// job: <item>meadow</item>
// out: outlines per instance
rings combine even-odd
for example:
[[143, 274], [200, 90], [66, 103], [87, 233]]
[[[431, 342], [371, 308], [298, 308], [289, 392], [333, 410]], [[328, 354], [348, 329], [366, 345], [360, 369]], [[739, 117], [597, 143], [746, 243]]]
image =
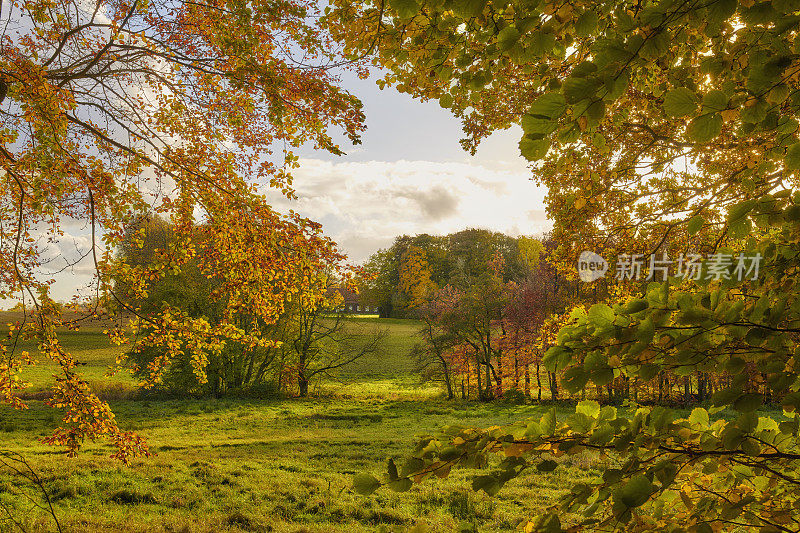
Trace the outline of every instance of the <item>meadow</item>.
[[[63, 345], [77, 355], [82, 373], [111, 404], [121, 427], [143, 434], [155, 454], [126, 466], [108, 458], [110, 447], [88, 441], [77, 458], [67, 458], [59, 449], [37, 443], [37, 438], [48, 435], [60, 420], [60, 413], [43, 405], [41, 394], [54, 370], [46, 363], [26, 370], [23, 377], [32, 382], [28, 411], [15, 411], [0, 406], [0, 450], [21, 452], [42, 478], [64, 531], [143, 531], [203, 532], [230, 531], [323, 532], [348, 531], [515, 531], [520, 520], [556, 503], [558, 496], [575, 481], [601, 474], [599, 459], [581, 455], [561, 459], [562, 467], [550, 473], [531, 473], [511, 481], [495, 498], [470, 490], [470, 479], [477, 471], [456, 470], [445, 480], [433, 479], [402, 494], [383, 489], [368, 497], [356, 494], [351, 487], [353, 473], [366, 472], [381, 476], [389, 456], [399, 460], [411, 449], [416, 435], [436, 432], [451, 424], [490, 426], [544, 413], [545, 406], [444, 400], [437, 385], [420, 383], [408, 354], [417, 326], [412, 320], [356, 319], [353, 325], [378, 323], [388, 330], [388, 354], [361, 359], [314, 389], [312, 398], [143, 399], [136, 396], [132, 377], [124, 371], [108, 377], [105, 373], [124, 348], [109, 346], [100, 324], [63, 334]], [[0, 500], [27, 531], [54, 531], [54, 524], [45, 512], [17, 494], [18, 489], [33, 490], [5, 471], [0, 476]], [[9, 522], [0, 522], [0, 532], [12, 527]], [[559, 414], [571, 411], [570, 406], [559, 406]]]

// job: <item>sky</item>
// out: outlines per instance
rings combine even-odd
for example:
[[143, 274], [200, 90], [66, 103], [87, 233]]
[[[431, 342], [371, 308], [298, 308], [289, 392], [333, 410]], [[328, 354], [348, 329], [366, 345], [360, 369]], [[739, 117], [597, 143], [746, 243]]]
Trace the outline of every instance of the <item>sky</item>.
[[459, 141], [463, 136], [460, 122], [434, 101], [424, 103], [391, 89], [379, 90], [374, 80], [344, 79], [344, 85], [364, 102], [367, 129], [359, 146], [342, 146], [346, 156], [336, 156], [310, 150], [301, 151], [300, 167], [294, 174], [294, 183], [299, 199], [294, 202], [275, 198], [275, 206], [281, 210], [291, 208], [323, 224], [324, 231], [339, 244], [353, 262], [360, 263], [380, 248], [388, 247], [397, 235], [422, 233], [445, 234], [472, 227], [485, 228], [514, 235], [537, 235], [550, 228], [543, 205], [546, 190], [530, 181], [532, 173], [516, 148], [522, 133], [518, 127], [497, 133], [483, 142], [475, 157], [462, 150]]
[[[292, 209], [322, 224], [325, 233], [339, 244], [351, 264], [360, 264], [380, 248], [388, 247], [398, 235], [425, 233], [442, 235], [468, 228], [485, 228], [513, 235], [538, 235], [552, 226], [546, 219], [543, 202], [546, 191], [530, 180], [532, 173], [516, 148], [522, 132], [517, 128], [497, 133], [483, 142], [475, 157], [463, 151], [459, 143], [463, 135], [459, 121], [435, 102], [422, 103], [391, 88], [380, 90], [373, 80], [361, 80], [349, 75], [342, 83], [363, 101], [367, 127], [360, 145], [352, 146], [345, 140], [341, 147], [347, 155], [337, 156], [307, 147], [299, 150], [300, 166], [294, 173], [294, 185], [299, 199], [291, 201], [276, 193], [270, 195], [274, 207], [282, 213]], [[57, 300], [68, 301], [75, 294], [89, 295], [93, 265], [90, 256], [75, 262], [91, 245], [88, 225], [65, 224], [65, 237], [44, 247], [43, 254], [56, 282], [51, 293]], [[2, 307], [13, 305], [12, 301], [0, 301]]]

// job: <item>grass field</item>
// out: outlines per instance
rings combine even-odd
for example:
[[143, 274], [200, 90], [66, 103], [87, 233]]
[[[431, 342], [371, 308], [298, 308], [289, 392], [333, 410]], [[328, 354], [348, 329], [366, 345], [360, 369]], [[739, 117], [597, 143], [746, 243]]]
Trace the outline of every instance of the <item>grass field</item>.
[[[469, 490], [469, 479], [476, 471], [458, 470], [447, 480], [433, 480], [400, 494], [382, 490], [367, 498], [356, 494], [349, 488], [355, 472], [383, 473], [387, 457], [402, 458], [413, 444], [415, 434], [430, 433], [453, 423], [487, 426], [543, 414], [544, 407], [443, 401], [436, 386], [418, 384], [408, 355], [416, 325], [409, 321], [358, 319], [387, 328], [391, 355], [361, 360], [341, 372], [338, 379], [318, 388], [316, 398], [275, 400], [226, 399], [149, 401], [132, 399], [111, 401], [121, 427], [143, 434], [156, 454], [126, 467], [108, 458], [110, 447], [88, 442], [79, 457], [69, 460], [59, 450], [39, 444], [37, 438], [48, 434], [59, 422], [59, 413], [32, 399], [29, 410], [17, 412], [0, 407], [0, 449], [22, 452], [43, 478], [65, 531], [170, 531], [193, 532], [242, 531], [310, 532], [407, 530], [422, 522], [432, 531], [457, 531], [462, 527], [478, 531], [514, 531], [520, 519], [551, 505], [574, 481], [598, 475], [600, 466], [593, 457], [577, 456], [564, 459], [564, 467], [547, 474], [530, 474], [512, 481], [494, 498]], [[121, 349], [109, 347], [99, 325], [78, 333], [64, 333], [63, 342], [84, 364], [80, 370], [103, 391], [127, 391], [134, 385], [129, 374], [103, 375]], [[0, 502], [12, 508], [17, 519], [30, 531], [53, 531], [53, 525], [43, 512], [10, 492], [16, 478], [0, 475]], [[40, 391], [53, 373], [53, 367], [43, 364], [27, 371], [25, 377]]]

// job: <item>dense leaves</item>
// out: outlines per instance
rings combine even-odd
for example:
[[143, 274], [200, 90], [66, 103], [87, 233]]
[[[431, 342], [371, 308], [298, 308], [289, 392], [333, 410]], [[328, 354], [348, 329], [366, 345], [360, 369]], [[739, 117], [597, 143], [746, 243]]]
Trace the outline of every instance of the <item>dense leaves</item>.
[[[529, 456], [596, 450], [617, 456], [620, 466], [610, 468], [594, 483], [573, 487], [558, 509], [528, 523], [527, 530], [593, 529], [710, 531], [743, 529], [797, 531], [798, 465], [795, 409], [800, 385], [796, 365], [798, 312], [798, 172], [798, 4], [794, 2], [711, 1], [577, 2], [507, 0], [479, 2], [466, 11], [451, 1], [432, 0], [397, 18], [391, 7], [366, 1], [336, 0], [327, 20], [352, 55], [364, 54], [389, 71], [384, 81], [420, 99], [439, 98], [463, 122], [468, 150], [493, 131], [517, 124], [524, 130], [519, 151], [531, 161], [535, 179], [549, 188], [548, 203], [562, 274], [571, 276], [580, 250], [591, 250], [612, 259], [614, 254], [708, 254], [714, 257], [695, 280], [679, 277], [652, 284], [630, 282], [610, 296], [632, 294], [574, 310], [543, 359], [549, 370], [562, 374], [562, 385], [569, 391], [665, 376], [711, 376], [716, 385], [710, 411], [695, 410], [686, 420], [665, 407], [617, 409], [582, 403], [573, 418], [553, 424], [549, 417], [508, 428], [470, 429], [422, 441], [413, 458], [425, 462], [411, 475], [416, 481], [454, 465], [483, 466], [494, 451], [506, 455], [496, 473], [477, 477], [473, 486], [493, 494], [522, 469], [542, 462]], [[756, 415], [757, 408], [771, 401], [786, 405], [786, 418], [776, 420]], [[742, 254], [760, 254], [761, 270], [755, 273], [743, 266]], [[712, 416], [724, 406], [726, 417]]]
[[366, 56], [389, 71], [382, 82], [421, 99], [438, 98], [464, 123], [464, 146], [471, 151], [491, 132], [516, 124], [522, 126], [521, 154], [537, 163], [534, 178], [549, 188], [548, 207], [563, 258], [573, 262], [580, 251], [573, 243], [648, 253], [663, 245], [675, 250], [685, 245], [685, 222], [700, 214], [706, 220], [696, 244], [709, 249], [717, 239], [703, 235], [719, 230], [725, 221], [719, 216], [732, 204], [796, 183], [797, 109], [797, 6], [790, 2], [741, 2], [722, 0], [707, 2], [571, 2], [508, 0], [480, 2], [464, 12], [454, 2], [439, 0], [417, 5], [415, 14], [396, 19], [391, 4], [338, 0], [327, 16], [334, 35], [345, 43], [352, 56]]
[[[94, 265], [91, 314], [106, 313], [115, 299], [112, 277], [135, 299], [145, 298], [149, 284], [190, 264], [213, 280], [214, 291], [225, 296], [225, 307], [217, 324], [168, 305], [158, 309], [125, 308], [132, 321], [110, 332], [118, 343], [147, 326], [139, 341], [164, 347], [163, 364], [188, 345], [196, 372], [202, 377], [207, 352], [222, 350], [228, 341], [255, 346], [268, 342], [237, 324], [234, 315], [243, 309], [266, 324], [278, 319], [288, 298], [320, 292], [312, 275], [343, 259], [317, 225], [294, 214], [284, 216], [271, 209], [266, 191], [293, 197], [290, 174], [298, 159], [290, 150], [306, 142], [333, 153], [342, 153], [331, 139], [334, 128], [356, 143], [363, 119], [360, 102], [337, 86], [327, 67], [340, 59], [328, 45], [328, 35], [313, 22], [319, 14], [315, 3], [303, 1], [269, 2], [65, 2], [13, 1], [2, 9], [3, 41], [0, 50], [0, 168], [0, 298], [23, 299], [28, 313], [12, 327], [9, 342], [0, 345], [0, 397], [19, 408], [24, 406], [16, 394], [23, 386], [17, 373], [33, 359], [15, 348], [20, 338], [35, 338], [40, 352], [61, 368], [50, 405], [67, 410], [63, 426], [48, 440], [75, 452], [83, 439], [106, 435], [117, 448], [115, 455], [125, 460], [146, 450], [141, 440], [123, 432], [77, 371], [74, 358], [62, 348], [55, 333], [57, 326], [76, 327], [86, 316], [64, 318], [48, 296], [54, 270], [72, 266], [46, 264], [67, 225], [85, 228], [80, 237], [89, 243], [75, 252], [73, 263], [86, 256]], [[146, 264], [131, 265], [114, 255], [127, 227], [152, 210], [176, 227], [176, 240]], [[152, 379], [159, 378], [158, 364], [152, 368]]]

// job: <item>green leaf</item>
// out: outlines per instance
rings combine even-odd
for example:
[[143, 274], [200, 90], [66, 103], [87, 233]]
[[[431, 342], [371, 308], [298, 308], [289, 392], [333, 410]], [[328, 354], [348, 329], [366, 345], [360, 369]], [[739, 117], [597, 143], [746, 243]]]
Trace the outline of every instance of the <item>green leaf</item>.
[[582, 413], [576, 412], [571, 415], [568, 419], [568, 424], [571, 429], [576, 432], [581, 433], [586, 433], [590, 430], [592, 425], [592, 421], [589, 417]]
[[637, 313], [642, 311], [648, 308], [649, 304], [647, 300], [643, 299], [635, 299], [627, 303], [621, 314], [628, 315]]
[[668, 116], [680, 117], [693, 114], [697, 108], [697, 98], [694, 92], [686, 88], [677, 88], [665, 93], [663, 107]]
[[596, 418], [600, 410], [600, 405], [597, 401], [591, 400], [586, 400], [579, 403], [576, 408], [576, 412], [584, 414], [591, 418]]
[[471, 18], [480, 15], [483, 11], [487, 2], [486, 0], [456, 0], [452, 3], [452, 7], [455, 14], [463, 18]]
[[360, 494], [365, 495], [369, 495], [379, 488], [381, 484], [379, 480], [373, 476], [365, 473], [361, 473], [354, 476], [353, 481], [353, 489]]
[[544, 435], [551, 435], [555, 433], [556, 423], [556, 412], [555, 407], [542, 416], [540, 422], [540, 426], [541, 430]]
[[462, 451], [458, 448], [454, 446], [450, 446], [443, 449], [439, 454], [439, 459], [442, 461], [451, 461], [456, 459], [462, 455]]
[[772, 6], [778, 11], [782, 13], [790, 13], [795, 11], [800, 10], [800, 0], [772, 0]]
[[707, 410], [702, 408], [694, 408], [689, 417], [689, 422], [696, 423], [704, 427], [708, 426], [710, 422], [709, 419], [709, 415]]
[[545, 138], [539, 139], [533, 139], [527, 135], [519, 142], [519, 147], [521, 155], [530, 161], [537, 161], [544, 158], [547, 154], [551, 145], [550, 140]]
[[730, 450], [736, 450], [740, 445], [744, 437], [743, 431], [737, 427], [731, 424], [729, 424], [721, 434], [721, 440], [725, 449]]
[[387, 473], [390, 480], [394, 480], [398, 479], [398, 471], [393, 459], [391, 457], [388, 462]]
[[509, 25], [500, 31], [497, 37], [499, 46], [501, 51], [509, 50], [519, 39], [521, 35], [518, 29], [514, 25]]
[[644, 344], [649, 344], [653, 340], [655, 333], [655, 326], [652, 315], [650, 315], [641, 322], [636, 329], [635, 338], [640, 342]]
[[575, 23], [575, 32], [577, 37], [587, 37], [594, 33], [598, 25], [598, 16], [594, 11], [588, 10], [579, 16]]
[[756, 410], [763, 402], [763, 398], [761, 394], [757, 393], [746, 393], [736, 399], [733, 405], [734, 409], [741, 412], [751, 412]]
[[533, 103], [528, 111], [528, 114], [542, 118], [557, 119], [566, 111], [566, 101], [563, 95], [555, 92], [546, 93], [538, 97]]
[[614, 378], [614, 372], [612, 368], [608, 367], [602, 367], [594, 370], [590, 373], [590, 377], [593, 383], [602, 386], [612, 382]]
[[800, 411], [800, 392], [791, 392], [783, 397], [781, 404], [785, 410], [789, 412], [796, 411]]
[[740, 118], [743, 122], [755, 124], [761, 122], [765, 118], [770, 105], [764, 99], [759, 99], [755, 105], [743, 107], [740, 112]]
[[597, 84], [590, 80], [585, 78], [571, 77], [565, 80], [562, 90], [567, 103], [575, 103], [593, 96], [596, 92]]
[[800, 220], [800, 205], [792, 205], [787, 207], [784, 211], [784, 216], [787, 220], [795, 222]]
[[769, 417], [759, 417], [757, 427], [757, 431], [779, 431], [779, 427], [777, 422], [773, 418]]
[[454, 101], [454, 100], [453, 96], [448, 93], [444, 93], [439, 99], [439, 105], [443, 108], [449, 108], [453, 105]]
[[561, 526], [559, 518], [555, 513], [549, 513], [540, 517], [537, 521], [534, 531], [538, 533], [563, 533], [563, 529]]
[[643, 475], [639, 474], [634, 476], [623, 486], [613, 493], [614, 502], [620, 502], [628, 508], [634, 508], [639, 507], [648, 501], [649, 497], [653, 492], [653, 484]]
[[572, 367], [566, 370], [561, 381], [566, 390], [571, 393], [576, 393], [585, 387], [589, 378], [588, 374], [579, 366], [575, 367]]
[[389, 0], [389, 6], [393, 8], [401, 19], [407, 19], [411, 18], [420, 12], [420, 8], [415, 0]]
[[386, 485], [395, 492], [404, 492], [409, 490], [413, 485], [413, 481], [408, 478], [402, 478], [395, 480], [391, 481]]
[[591, 321], [595, 324], [602, 327], [610, 324], [615, 320], [615, 315], [612, 309], [606, 304], [595, 304], [589, 309], [588, 316]]
[[788, 170], [795, 170], [800, 169], [800, 143], [795, 143], [788, 147], [784, 161], [785, 165]]
[[493, 475], [481, 475], [474, 478], [472, 482], [472, 487], [474, 491], [483, 490], [487, 495], [494, 496], [499, 492], [501, 486], [498, 480]]
[[655, 60], [664, 55], [669, 48], [670, 42], [670, 36], [668, 30], [662, 29], [657, 33], [648, 37], [644, 42], [639, 51], [639, 54], [642, 58], [650, 60]]
[[424, 460], [414, 457], [409, 457], [406, 461], [401, 470], [400, 474], [402, 477], [406, 477], [415, 474], [424, 468], [425, 464]]
[[703, 112], [719, 112], [728, 108], [728, 98], [723, 91], [717, 89], [709, 92], [703, 97]]
[[540, 472], [550, 472], [556, 469], [558, 465], [555, 461], [547, 459], [549, 460], [544, 460], [538, 464], [536, 468]]
[[653, 408], [649, 415], [653, 426], [658, 430], [660, 430], [668, 426], [673, 422], [675, 414], [673, 410], [662, 406], [658, 406]]
[[613, 436], [613, 430], [609, 424], [604, 424], [598, 427], [592, 434], [589, 439], [589, 443], [603, 445], [608, 444]]
[[535, 54], [539, 56], [543, 56], [549, 54], [553, 51], [556, 41], [556, 37], [553, 33], [542, 30], [531, 32], [528, 41], [530, 50]]
[[570, 74], [571, 77], [585, 77], [596, 72], [598, 67], [591, 61], [583, 61], [574, 68]]
[[752, 225], [749, 218], [745, 217], [742, 217], [729, 225], [728, 231], [728, 235], [734, 238], [742, 238], [746, 237], [750, 233], [752, 229]]
[[708, 7], [708, 18], [709, 22], [718, 24], [731, 17], [735, 12], [738, 4], [738, 0], [718, 0]]
[[750, 199], [752, 200], [746, 200], [735, 205], [730, 208], [728, 214], [728, 223], [732, 223], [747, 215], [757, 204], [756, 200]]
[[719, 113], [709, 113], [697, 117], [690, 122], [688, 129], [689, 137], [696, 142], [701, 143], [706, 143], [717, 137], [721, 131], [723, 122], [722, 117]]
[[605, 102], [602, 100], [597, 100], [592, 102], [586, 110], [586, 115], [590, 120], [597, 121], [601, 120], [605, 115]]
[[524, 114], [521, 123], [523, 130], [526, 134], [543, 135], [548, 135], [554, 131], [558, 125], [555, 120], [548, 118], [543, 118], [538, 115]]
[[704, 223], [704, 219], [701, 215], [696, 215], [689, 220], [687, 224], [687, 233], [690, 235], [694, 235], [698, 233], [702, 227]]
[[712, 403], [716, 406], [723, 406], [732, 404], [741, 394], [741, 387], [737, 386], [733, 386], [728, 388], [720, 390], [712, 395]]
[[655, 377], [661, 369], [658, 365], [650, 363], [640, 366], [638, 374], [643, 379], [647, 381]]

